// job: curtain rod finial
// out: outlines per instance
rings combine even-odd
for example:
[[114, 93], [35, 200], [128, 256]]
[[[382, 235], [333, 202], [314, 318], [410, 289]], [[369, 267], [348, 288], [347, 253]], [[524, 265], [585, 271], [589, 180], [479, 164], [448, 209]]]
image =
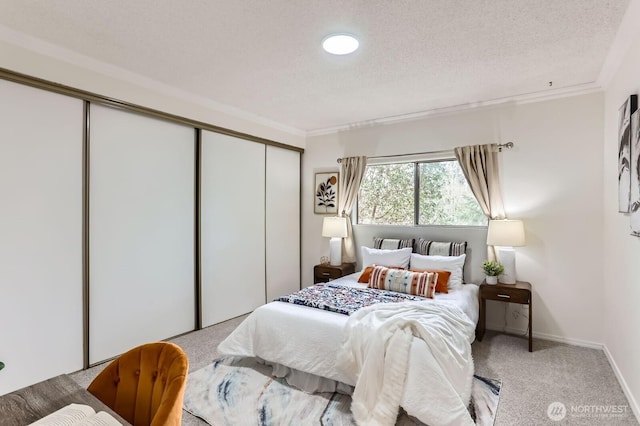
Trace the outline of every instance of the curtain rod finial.
[[508, 142], [504, 144], [498, 144], [499, 153], [500, 151], [501, 153], [503, 148], [507, 149], [511, 149], [514, 147], [514, 143], [512, 142]]

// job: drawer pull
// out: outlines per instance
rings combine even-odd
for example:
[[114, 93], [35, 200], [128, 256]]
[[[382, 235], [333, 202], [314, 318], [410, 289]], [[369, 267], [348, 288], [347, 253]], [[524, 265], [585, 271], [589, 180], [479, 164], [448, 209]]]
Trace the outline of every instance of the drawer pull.
[[498, 297], [510, 299], [510, 296], [508, 295], [501, 294], [497, 294]]
[[328, 272], [324, 272], [323, 271], [322, 276], [329, 276], [332, 275]]

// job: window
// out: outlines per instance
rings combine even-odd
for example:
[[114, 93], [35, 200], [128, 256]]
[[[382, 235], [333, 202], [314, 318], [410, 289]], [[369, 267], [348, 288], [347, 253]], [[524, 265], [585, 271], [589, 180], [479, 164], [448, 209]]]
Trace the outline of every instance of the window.
[[457, 161], [454, 160], [368, 165], [360, 188], [358, 200], [358, 224], [428, 225], [444, 225], [487, 226], [487, 220], [472, 193]]

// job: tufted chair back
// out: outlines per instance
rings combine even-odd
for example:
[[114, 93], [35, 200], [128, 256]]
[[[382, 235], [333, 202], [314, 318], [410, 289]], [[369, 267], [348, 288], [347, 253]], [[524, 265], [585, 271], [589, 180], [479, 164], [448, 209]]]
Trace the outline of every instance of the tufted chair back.
[[134, 426], [181, 426], [182, 406], [188, 368], [188, 358], [180, 346], [167, 342], [157, 342], [147, 344], [134, 348], [115, 359], [95, 378], [88, 388], [90, 392]]

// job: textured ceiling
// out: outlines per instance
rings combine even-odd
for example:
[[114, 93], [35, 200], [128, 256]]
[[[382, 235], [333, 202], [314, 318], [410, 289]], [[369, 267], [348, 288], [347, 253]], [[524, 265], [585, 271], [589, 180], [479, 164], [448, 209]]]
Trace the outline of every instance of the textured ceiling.
[[[596, 80], [629, 2], [625, 0], [328, 0], [187, 0], [0, 0], [0, 21], [1, 25], [206, 98], [291, 127], [308, 131], [449, 107], [591, 83]], [[350, 56], [334, 56], [321, 51], [321, 40], [331, 32], [350, 32], [360, 37], [360, 49]]]

